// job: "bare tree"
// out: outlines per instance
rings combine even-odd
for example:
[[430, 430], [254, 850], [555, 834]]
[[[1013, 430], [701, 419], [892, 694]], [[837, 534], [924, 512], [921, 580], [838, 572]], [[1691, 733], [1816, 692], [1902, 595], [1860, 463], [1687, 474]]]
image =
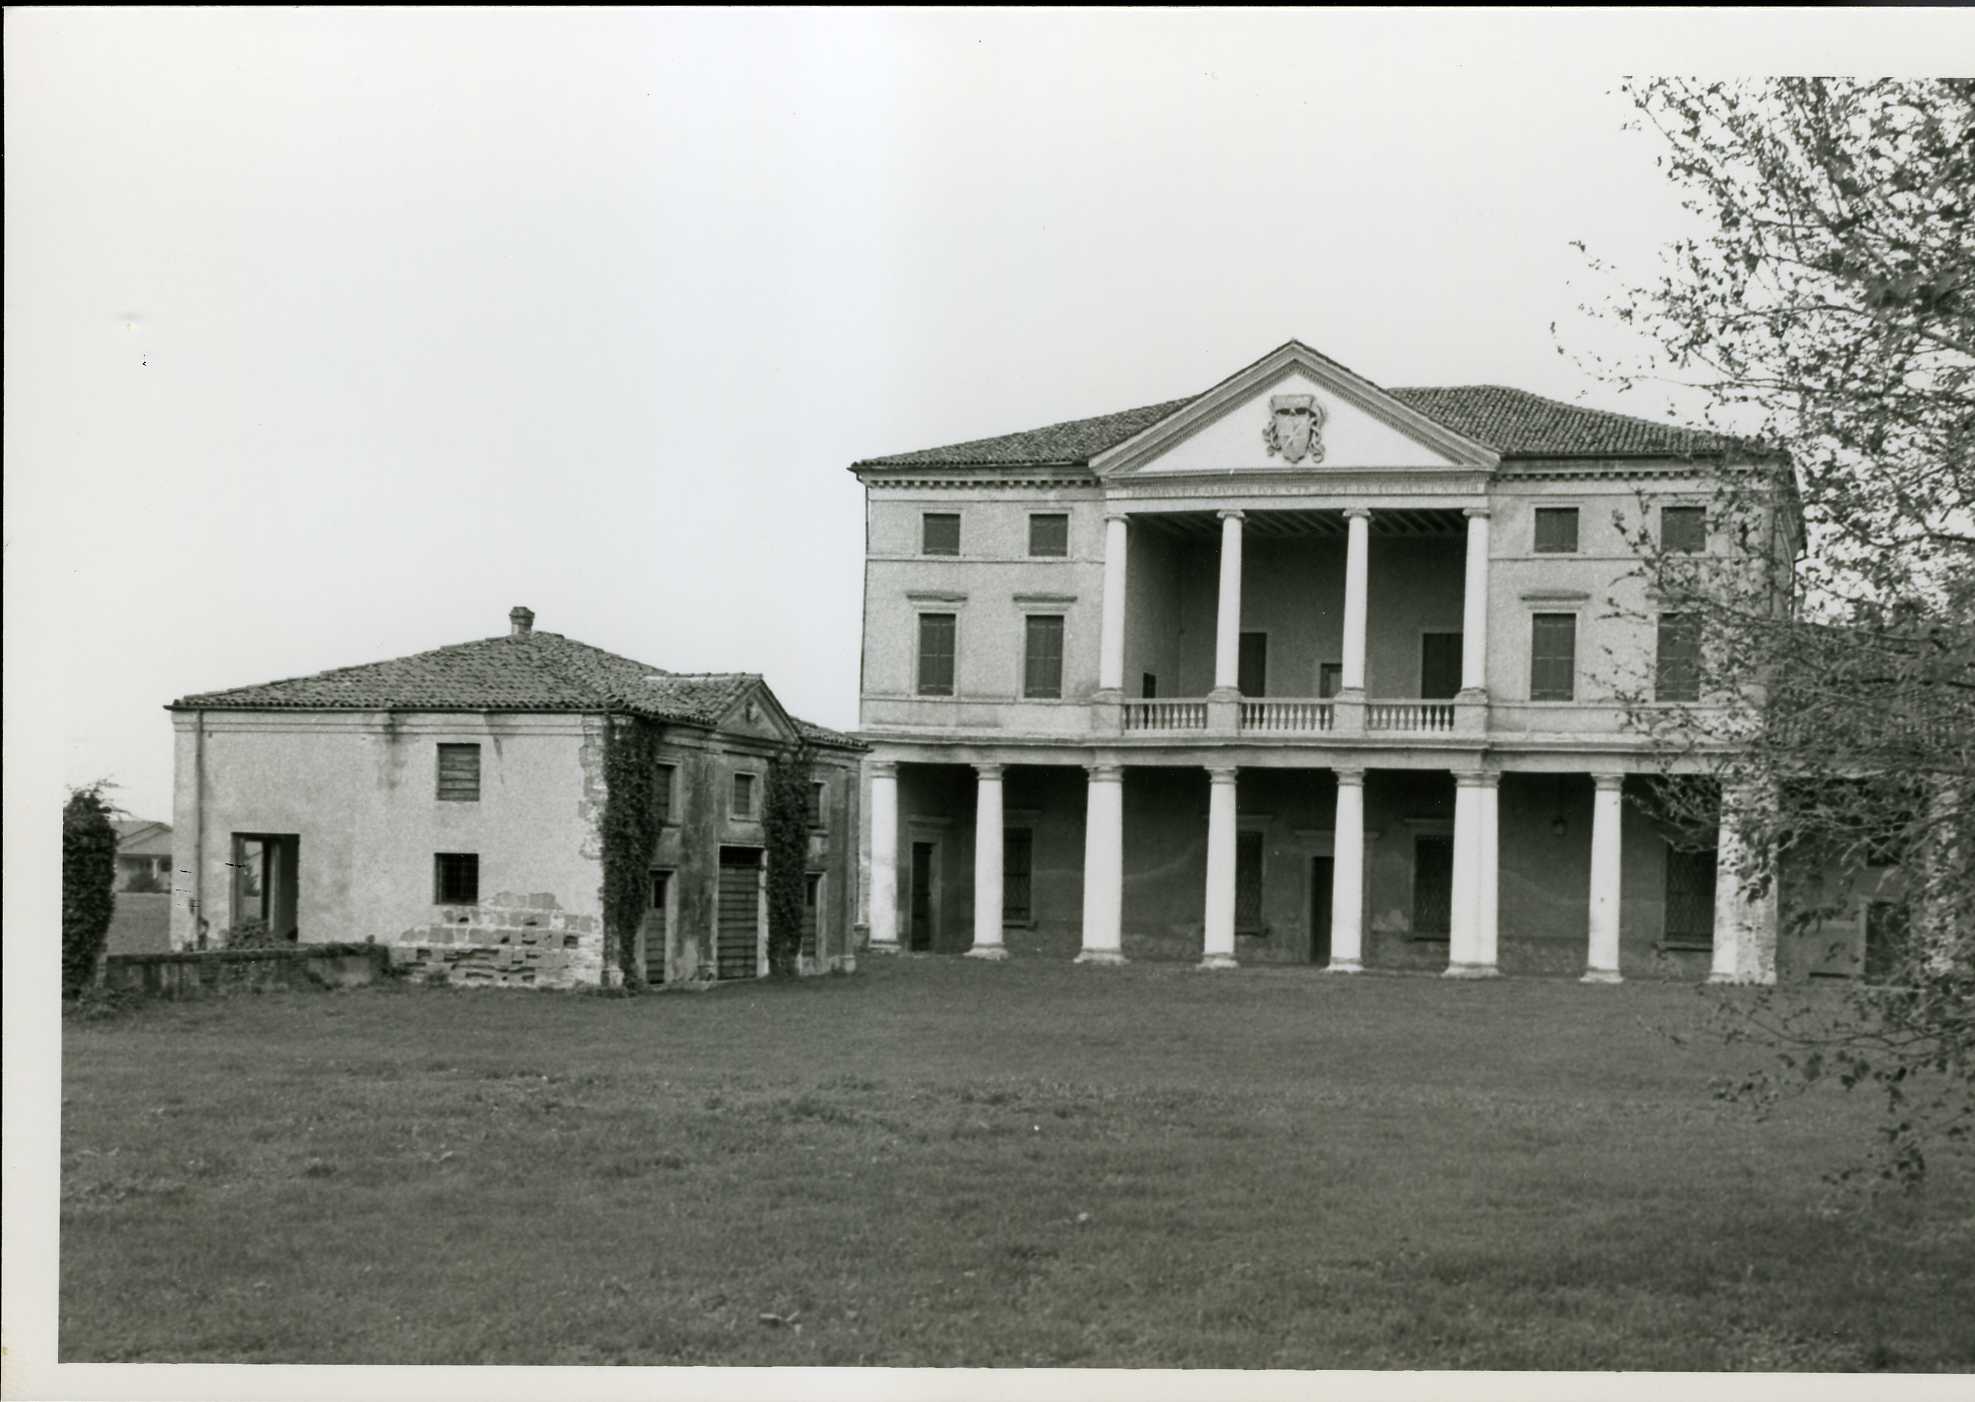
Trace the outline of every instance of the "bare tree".
[[1658, 646], [1654, 674], [1625, 688], [1628, 716], [1669, 770], [1649, 800], [1662, 822], [1708, 845], [1724, 796], [1734, 796], [1747, 838], [1733, 855], [1739, 878], [1779, 897], [1794, 944], [1834, 938], [1838, 918], [1866, 910], [1866, 960], [1844, 1003], [1768, 995], [1738, 1002], [1734, 1032], [1777, 1047], [1783, 1074], [1758, 1076], [1732, 1090], [1760, 1099], [1832, 1076], [1885, 1094], [1883, 1174], [1911, 1184], [1924, 1176], [1928, 1146], [1968, 1143], [1975, 1125], [1975, 393], [1975, 82], [1775, 80], [1734, 84], [1657, 79], [1625, 84], [1640, 125], [1665, 142], [1660, 161], [1701, 232], [1673, 244], [1650, 279], [1631, 280], [1586, 254], [1605, 290], [1583, 311], [1641, 334], [1644, 346], [1633, 359], [1578, 358], [1624, 389], [1660, 379], [1696, 392], [1723, 438], [1703, 474], [1712, 483], [1700, 548], [1640, 515], [1626, 521]]

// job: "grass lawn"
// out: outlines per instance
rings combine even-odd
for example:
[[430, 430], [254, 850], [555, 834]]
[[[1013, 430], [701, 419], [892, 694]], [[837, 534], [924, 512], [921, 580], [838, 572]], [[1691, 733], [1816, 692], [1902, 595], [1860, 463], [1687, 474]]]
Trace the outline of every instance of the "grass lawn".
[[1859, 1204], [1819, 1180], [1868, 1144], [1875, 1105], [1834, 1091], [1790, 1103], [1768, 1122], [1710, 1100], [1706, 1083], [1760, 1053], [1670, 1042], [1657, 1029], [1690, 1026], [1705, 997], [1688, 985], [1326, 977], [1313, 972], [871, 958], [856, 976], [637, 999], [395, 988], [168, 1003], [64, 1028], [61, 1351], [64, 1361], [1013, 1365], [1582, 1369], [1967, 1369], [1975, 1366], [1975, 1183], [1944, 1177], [1919, 1199]]

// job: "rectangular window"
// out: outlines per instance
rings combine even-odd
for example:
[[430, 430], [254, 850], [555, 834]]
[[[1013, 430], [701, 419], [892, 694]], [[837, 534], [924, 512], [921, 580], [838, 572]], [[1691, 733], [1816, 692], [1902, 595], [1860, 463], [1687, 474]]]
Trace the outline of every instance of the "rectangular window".
[[800, 932], [799, 953], [801, 957], [813, 959], [816, 955], [818, 930], [821, 911], [821, 887], [823, 878], [821, 873], [806, 873], [804, 879], [804, 905]]
[[1260, 632], [1243, 632], [1238, 636], [1237, 689], [1244, 697], [1259, 698], [1266, 695], [1267, 672], [1267, 634]]
[[1699, 694], [1700, 639], [1698, 617], [1689, 614], [1667, 613], [1659, 616], [1657, 637], [1655, 699], [1661, 701], [1697, 701]]
[[1453, 856], [1453, 838], [1448, 835], [1422, 835], [1415, 838], [1414, 852], [1412, 933], [1417, 937], [1448, 938], [1451, 926]]
[[732, 795], [731, 816], [736, 819], [751, 819], [755, 816], [754, 799], [756, 776], [750, 773], [737, 773], [732, 776]]
[[958, 556], [960, 552], [960, 517], [958, 513], [923, 513], [922, 518], [922, 554], [930, 556]]
[[1258, 830], [1237, 831], [1235, 917], [1237, 933], [1259, 933], [1263, 928], [1262, 904], [1264, 833]]
[[1534, 513], [1534, 549], [1536, 553], [1575, 553], [1578, 549], [1579, 510], [1574, 508], [1535, 508]]
[[1029, 539], [1028, 552], [1030, 556], [1062, 558], [1068, 556], [1068, 528], [1069, 518], [1067, 514], [1032, 514], [1029, 518]]
[[1056, 699], [1062, 696], [1062, 675], [1064, 620], [1061, 616], [1031, 616], [1026, 619], [1025, 669], [1023, 695], [1032, 699]]
[[1706, 530], [1705, 509], [1697, 506], [1669, 506], [1661, 508], [1661, 548], [1665, 553], [1703, 553], [1706, 548]]
[[676, 766], [669, 764], [656, 765], [653, 802], [654, 815], [660, 824], [671, 822], [676, 778]]
[[1030, 828], [1005, 828], [1003, 858], [1003, 912], [1005, 922], [1024, 923], [1033, 919], [1032, 887], [1033, 836]]
[[919, 616], [918, 681], [917, 692], [922, 695], [949, 696], [954, 694], [956, 615], [949, 613], [926, 613]]
[[1142, 699], [1156, 699], [1158, 692], [1157, 678], [1155, 674], [1148, 672], [1142, 674], [1141, 693]]
[[1665, 919], [1663, 941], [1668, 946], [1701, 949], [1711, 948], [1713, 944], [1716, 856], [1713, 851], [1689, 851], [1676, 848], [1668, 844], [1666, 851], [1665, 882]]
[[807, 821], [810, 828], [819, 829], [824, 828], [827, 797], [827, 785], [825, 781], [812, 781], [809, 788], [807, 811]]
[[1532, 616], [1532, 652], [1530, 700], [1571, 700], [1574, 696], [1575, 638], [1577, 618], [1574, 614], [1536, 614]]
[[442, 743], [437, 746], [437, 799], [444, 801], [478, 801], [480, 797], [480, 747], [478, 743], [455, 744]]
[[449, 905], [475, 904], [478, 900], [478, 855], [471, 853], [436, 853], [434, 859], [434, 900], [436, 904]]
[[1328, 699], [1337, 696], [1341, 689], [1341, 662], [1326, 662], [1319, 665], [1318, 697], [1322, 699]]

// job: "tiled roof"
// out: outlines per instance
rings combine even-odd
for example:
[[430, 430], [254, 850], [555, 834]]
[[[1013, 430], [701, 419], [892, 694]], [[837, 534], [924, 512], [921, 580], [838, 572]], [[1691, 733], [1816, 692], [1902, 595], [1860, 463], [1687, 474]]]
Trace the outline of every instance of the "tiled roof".
[[171, 851], [172, 828], [167, 824], [156, 820], [120, 819], [115, 821], [118, 837], [119, 851], [126, 854], [142, 854], [146, 852], [167, 853]]
[[[537, 630], [522, 636], [501, 636], [438, 648], [404, 657], [251, 686], [185, 696], [172, 703], [171, 709], [258, 710], [326, 710], [543, 713], [630, 713], [667, 722], [713, 724], [743, 692], [764, 680], [752, 673], [674, 673], [584, 644], [559, 634]], [[849, 745], [857, 742], [797, 720], [797, 725]]]
[[[1660, 457], [1715, 451], [1735, 444], [1719, 435], [1565, 403], [1506, 386], [1481, 385], [1440, 388], [1403, 388], [1383, 391], [1438, 424], [1493, 448], [1505, 458], [1569, 456]], [[1125, 441], [1200, 397], [1192, 397], [1017, 433], [860, 461], [855, 467], [1085, 465], [1093, 457]]]

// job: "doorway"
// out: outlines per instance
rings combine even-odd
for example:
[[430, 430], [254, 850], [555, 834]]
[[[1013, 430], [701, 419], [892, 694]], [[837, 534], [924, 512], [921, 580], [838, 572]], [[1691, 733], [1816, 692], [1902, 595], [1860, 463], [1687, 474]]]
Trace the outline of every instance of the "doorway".
[[762, 892], [762, 848], [722, 845], [719, 856], [718, 907], [716, 926], [716, 977], [722, 980], [758, 977]]
[[644, 959], [643, 966], [645, 982], [656, 985], [666, 982], [669, 927], [669, 901], [672, 872], [660, 870], [651, 872], [650, 900], [643, 922]]
[[250, 943], [257, 937], [283, 943], [298, 941], [299, 836], [294, 834], [236, 833], [232, 835], [232, 939]]
[[1310, 879], [1310, 963], [1327, 966], [1331, 953], [1332, 898], [1334, 874], [1334, 858], [1330, 856], [1315, 856], [1311, 858]]
[[907, 935], [906, 946], [909, 951], [929, 951], [934, 947], [936, 940], [938, 861], [938, 844], [934, 841], [912, 841], [911, 846]]
[[1445, 700], [1454, 698], [1460, 690], [1462, 666], [1462, 634], [1458, 632], [1425, 632], [1421, 636], [1420, 698], [1424, 700]]

